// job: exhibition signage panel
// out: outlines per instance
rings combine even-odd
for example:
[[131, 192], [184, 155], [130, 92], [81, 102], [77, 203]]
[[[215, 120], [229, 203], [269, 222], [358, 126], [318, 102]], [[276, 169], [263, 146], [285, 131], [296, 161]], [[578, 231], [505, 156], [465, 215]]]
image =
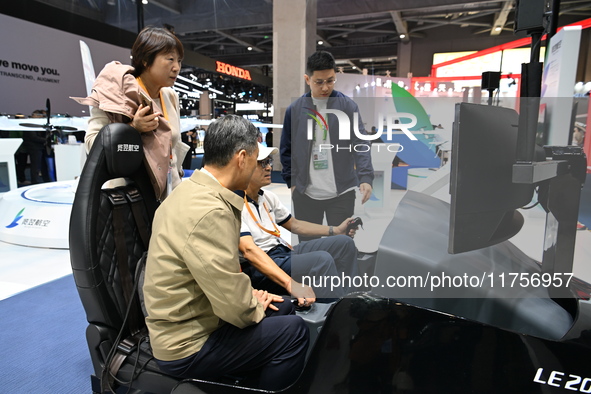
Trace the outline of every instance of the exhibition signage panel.
[[58, 144], [54, 146], [56, 169], [56, 181], [62, 181], [73, 180], [80, 176], [83, 165], [83, 157], [85, 160], [85, 155], [84, 144], [78, 143], [71, 144]]
[[544, 67], [542, 85], [542, 97], [541, 104], [545, 103], [549, 124], [548, 145], [568, 145], [569, 134], [571, 130], [571, 124], [573, 88], [576, 81], [577, 62], [572, 59], [578, 59], [581, 37], [581, 26], [567, 26], [554, 35], [549, 42], [546, 61]]
[[0, 164], [4, 163], [5, 167], [3, 171], [0, 171], [0, 192], [4, 192], [15, 189], [17, 188], [17, 184], [15, 162], [14, 155], [15, 153], [22, 143], [22, 138], [2, 138], [0, 145]]
[[0, 201], [0, 241], [19, 245], [48, 248], [68, 249], [69, 245], [68, 240], [69, 224], [72, 204], [76, 185], [75, 181], [69, 182], [54, 182], [35, 185], [11, 191], [3, 195]]

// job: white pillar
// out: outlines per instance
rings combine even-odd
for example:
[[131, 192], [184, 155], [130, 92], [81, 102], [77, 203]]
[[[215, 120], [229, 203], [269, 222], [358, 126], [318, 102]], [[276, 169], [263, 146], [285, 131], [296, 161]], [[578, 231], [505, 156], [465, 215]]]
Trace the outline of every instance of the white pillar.
[[199, 109], [200, 119], [212, 119], [213, 117], [212, 101], [209, 97], [209, 92], [205, 91], [200, 95], [199, 104]]

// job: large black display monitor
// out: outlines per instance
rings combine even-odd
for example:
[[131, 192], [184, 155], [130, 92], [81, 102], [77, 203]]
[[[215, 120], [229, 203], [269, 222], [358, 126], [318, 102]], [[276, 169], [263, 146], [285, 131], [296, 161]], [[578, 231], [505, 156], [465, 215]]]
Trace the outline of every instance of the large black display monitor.
[[508, 108], [467, 103], [456, 103], [452, 140], [450, 191], [451, 195], [451, 210], [448, 253], [459, 253], [478, 249], [497, 244], [510, 238], [519, 232], [524, 222], [523, 216], [516, 210], [531, 202], [534, 186], [526, 184], [516, 184], [512, 182], [512, 169], [515, 162], [519, 117], [516, 111]]

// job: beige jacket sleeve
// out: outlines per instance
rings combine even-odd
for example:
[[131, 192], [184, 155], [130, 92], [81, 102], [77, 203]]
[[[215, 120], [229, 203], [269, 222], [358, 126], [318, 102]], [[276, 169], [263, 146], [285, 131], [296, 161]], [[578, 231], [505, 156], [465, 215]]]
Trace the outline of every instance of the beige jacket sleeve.
[[[223, 320], [239, 328], [243, 328], [261, 321], [264, 316], [264, 309], [253, 294], [250, 280], [248, 276], [241, 272], [238, 262], [238, 249], [235, 242], [229, 242], [228, 235], [224, 230], [234, 228], [236, 219], [228, 210], [216, 209], [209, 212], [199, 221], [190, 234], [183, 252], [183, 259], [186, 263], [191, 273], [211, 304], [214, 314]], [[201, 245], [204, 247], [198, 248], [194, 245]]]

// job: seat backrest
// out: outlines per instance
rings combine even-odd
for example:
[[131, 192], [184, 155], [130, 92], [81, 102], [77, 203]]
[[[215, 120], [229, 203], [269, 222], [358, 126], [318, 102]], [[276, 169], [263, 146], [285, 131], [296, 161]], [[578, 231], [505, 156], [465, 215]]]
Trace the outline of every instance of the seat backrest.
[[[150, 228], [154, 213], [158, 205], [144, 162], [144, 157], [140, 134], [131, 126], [124, 124], [111, 124], [104, 127], [99, 133], [88, 156], [79, 181], [72, 209], [69, 234], [70, 253], [74, 279], [89, 323], [119, 331], [122, 325], [127, 307], [124, 273], [118, 266], [118, 260], [126, 261], [129, 278], [135, 278], [136, 265], [147, 248], [146, 240], [142, 240], [142, 233], [149, 238]], [[106, 182], [116, 178], [125, 178], [127, 185], [109, 189], [102, 187]], [[124, 248], [116, 245], [123, 240]], [[139, 221], [134, 216], [134, 212], [141, 217]], [[130, 202], [129, 194], [133, 196], [134, 203]], [[123, 231], [119, 236], [116, 231]], [[143, 318], [139, 324], [144, 325]]]

